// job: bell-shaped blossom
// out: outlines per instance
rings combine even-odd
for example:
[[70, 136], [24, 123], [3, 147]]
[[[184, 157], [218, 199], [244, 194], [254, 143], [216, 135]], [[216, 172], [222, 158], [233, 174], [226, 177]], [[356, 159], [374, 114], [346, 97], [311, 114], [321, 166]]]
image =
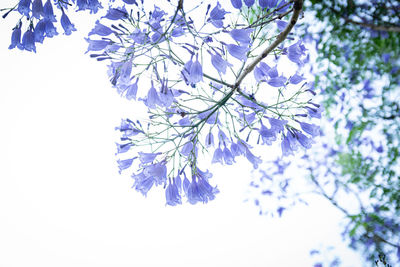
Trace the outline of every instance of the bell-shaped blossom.
[[180, 152], [180, 154], [186, 157], [188, 157], [189, 156], [193, 149], [193, 143], [194, 142], [190, 141], [183, 145], [183, 146]]
[[282, 76], [278, 76], [280, 77], [271, 78], [268, 80], [267, 81], [268, 84], [274, 87], [280, 87], [284, 86], [286, 81], [287, 81], [286, 77]]
[[140, 44], [144, 44], [149, 41], [148, 35], [147, 35], [145, 30], [141, 31], [140, 29], [135, 29], [129, 37], [137, 43]]
[[243, 121], [242, 125], [246, 127], [251, 124], [253, 123], [253, 122], [256, 118], [256, 113], [254, 112], [250, 113], [246, 113], [242, 111], [238, 111], [239, 113], [239, 115], [242, 121]]
[[23, 49], [23, 47], [21, 43], [21, 24], [18, 24], [13, 30], [11, 38], [11, 43], [8, 49], [12, 49], [16, 47]]
[[297, 131], [296, 134], [297, 139], [301, 146], [302, 146], [307, 149], [311, 148], [313, 142], [311, 138], [308, 137], [299, 131]]
[[157, 92], [152, 83], [150, 90], [148, 92], [147, 98], [145, 102], [146, 106], [152, 109], [154, 109], [158, 106], [162, 106], [163, 103], [161, 101]]
[[146, 176], [143, 172], [137, 175], [132, 175], [132, 177], [135, 181], [133, 186], [135, 189], [136, 190], [140, 192], [145, 196], [146, 196], [148, 192], [152, 187], [154, 185], [155, 181], [154, 177], [148, 176]]
[[22, 45], [23, 49], [28, 51], [32, 51], [36, 53], [35, 38], [33, 31], [30, 28], [29, 30], [25, 32], [22, 38]]
[[46, 37], [51, 38], [56, 35], [58, 35], [58, 33], [52, 21], [48, 19], [45, 19], [45, 29]]
[[262, 124], [261, 125], [261, 129], [260, 127], [259, 133], [261, 137], [264, 144], [271, 145], [273, 141], [277, 140], [276, 139], [276, 131], [272, 130], [274, 129], [269, 129]]
[[211, 131], [207, 134], [205, 142], [206, 147], [214, 146], [214, 137], [212, 133], [211, 132]]
[[230, 54], [234, 57], [242, 61], [248, 60], [247, 59], [247, 53], [250, 49], [249, 47], [245, 46], [241, 46], [233, 44], [229, 44], [226, 46], [229, 53]]
[[306, 79], [304, 77], [297, 74], [294, 74], [294, 75], [290, 77], [289, 82], [292, 84], [297, 84]]
[[120, 173], [124, 170], [132, 166], [133, 160], [136, 158], [131, 158], [129, 159], [121, 160], [117, 160], [118, 165], [119, 169], [119, 173]]
[[250, 34], [255, 30], [248, 28], [250, 29], [234, 29], [230, 31], [230, 34], [233, 39], [238, 42], [242, 44], [240, 45], [248, 45], [251, 43], [251, 39]]
[[239, 144], [232, 142], [230, 149], [233, 156], [235, 157], [240, 156], [245, 154], [245, 150], [242, 149], [242, 145], [241, 147]]
[[320, 134], [320, 127], [316, 125], [303, 122], [299, 122], [300, 125], [302, 129], [305, 133], [309, 134], [313, 137], [319, 136]]
[[223, 157], [225, 164], [230, 165], [232, 165], [234, 162], [234, 157], [230, 150], [226, 147], [225, 147], [223, 151]]
[[137, 4], [136, 0], [123, 0], [124, 3], [129, 4]]
[[231, 0], [231, 3], [233, 7], [237, 9], [241, 9], [242, 7], [242, 0]]
[[61, 17], [61, 24], [63, 28], [66, 35], [69, 35], [73, 32], [71, 31], [76, 31], [74, 24], [71, 23], [68, 17], [65, 13], [64, 10]]
[[285, 29], [288, 23], [286, 21], [278, 20], [277, 19], [276, 23], [279, 30], [282, 31]]
[[178, 121], [178, 124], [181, 126], [187, 126], [191, 125], [191, 122], [189, 118], [187, 117], [185, 117], [181, 119]]
[[111, 20], [116, 20], [125, 19], [129, 17], [129, 15], [125, 8], [126, 7], [112, 8], [110, 7], [107, 12], [105, 16], [101, 17]]
[[289, 138], [288, 138], [286, 134], [283, 139], [281, 143], [282, 156], [288, 156], [293, 155], [293, 152]]
[[43, 7], [42, 0], [33, 0], [32, 7], [32, 17], [39, 19], [42, 17], [44, 17], [44, 12]]
[[223, 59], [221, 55], [217, 53], [211, 56], [211, 62], [215, 69], [220, 73], [225, 74], [226, 72], [227, 67], [229, 67], [233, 66], [232, 64]]
[[104, 50], [107, 46], [111, 44], [111, 41], [109, 40], [92, 40], [88, 38], [85, 38], [85, 39], [89, 44], [88, 48], [86, 52], [86, 53], [90, 51], [99, 51]]
[[223, 21], [225, 17], [225, 15], [230, 12], [227, 12], [221, 8], [221, 6], [219, 2], [217, 2], [217, 5], [211, 10], [210, 15], [208, 21], [212, 23], [216, 28], [222, 28], [223, 26]]
[[217, 149], [215, 149], [212, 160], [212, 163], [219, 163], [224, 164], [223, 159], [223, 152], [219, 146]]
[[153, 162], [156, 157], [161, 154], [160, 152], [156, 153], [150, 153], [138, 152], [139, 156], [139, 158], [142, 164], [147, 164]]
[[289, 121], [278, 119], [272, 118], [268, 118], [270, 124], [272, 129], [277, 132], [282, 132], [284, 131], [284, 127], [288, 122]]
[[253, 6], [253, 5], [255, 2], [255, 0], [244, 0], [244, 4], [245, 3], [247, 7], [249, 7]]
[[305, 53], [306, 49], [305, 49], [304, 45], [302, 45], [301, 41], [299, 41], [294, 44], [290, 46], [289, 45], [287, 56], [291, 61], [301, 65], [303, 64], [303, 60], [301, 58]]
[[122, 144], [116, 143], [117, 148], [117, 152], [116, 154], [126, 153], [126, 152], [130, 150], [130, 149], [133, 145], [132, 143], [128, 143]]
[[188, 85], [189, 83], [190, 85], [190, 73], [191, 67], [193, 63], [192, 58], [187, 62], [186, 62], [181, 72], [182, 76], [182, 77]]
[[90, 11], [90, 13], [92, 13], [96, 14], [98, 11], [98, 10], [102, 8], [102, 7], [101, 3], [97, 0], [88, 0], [88, 4], [87, 9], [91, 10]]
[[53, 7], [50, 0], [47, 0], [43, 7], [44, 18], [51, 21], [52, 22], [56, 22], [56, 19], [53, 11]]
[[172, 183], [170, 182], [165, 191], [166, 200], [166, 204], [171, 206], [175, 206], [179, 204], [182, 204], [181, 197], [177, 186], [174, 182]]
[[137, 90], [138, 92], [138, 87], [137, 82], [138, 84], [138, 79], [136, 79], [136, 81], [128, 86], [126, 87], [125, 94], [125, 98], [129, 100], [136, 100]]
[[276, 6], [278, 1], [279, 0], [259, 0], [259, 5], [263, 8], [272, 8]]
[[201, 202], [206, 203], [211, 200], [215, 199], [215, 193], [216, 195], [219, 191], [216, 187], [212, 187], [208, 182], [208, 181], [199, 177], [194, 177], [193, 177], [187, 191], [187, 197], [190, 204], [196, 204], [197, 202]]
[[275, 67], [269, 69], [267, 72], [268, 76], [271, 78], [275, 78], [279, 77], [278, 71], [277, 70], [277, 66], [273, 66]]
[[140, 133], [143, 133], [143, 131], [137, 128], [135, 124], [135, 123], [128, 119], [122, 119], [119, 127], [116, 127], [116, 130], [119, 130], [122, 134], [123, 138], [127, 139], [128, 138], [132, 136], [135, 136]]
[[198, 60], [198, 56], [196, 56], [196, 60], [191, 64], [189, 76], [189, 82], [193, 84], [197, 83], [203, 80], [203, 73], [202, 66]]
[[149, 177], [153, 177], [158, 185], [164, 183], [166, 180], [167, 169], [165, 164], [163, 163], [156, 163], [145, 167], [143, 171], [144, 174]]
[[321, 107], [317, 108], [313, 108], [306, 106], [305, 109], [307, 110], [310, 117], [316, 118], [320, 119], [321, 118], [321, 114], [323, 110], [323, 108]]
[[76, 4], [78, 8], [78, 12], [80, 10], [86, 10], [88, 7], [88, 0], [76, 0]]
[[188, 189], [190, 185], [190, 182], [186, 176], [185, 172], [184, 174], [183, 172], [185, 178], [184, 179], [182, 183], [182, 188], [185, 193], [186, 197], [188, 194]]
[[215, 124], [217, 121], [217, 112], [214, 112], [214, 110], [210, 110], [203, 112], [199, 114], [198, 113], [198, 117], [202, 120], [206, 120], [206, 123], [209, 124]]
[[36, 24], [34, 31], [35, 41], [36, 42], [42, 43], [44, 39], [44, 37], [46, 26], [46, 21], [43, 19]]
[[175, 28], [174, 28], [171, 33], [171, 36], [175, 37], [179, 37], [184, 35], [185, 33], [185, 28], [184, 28], [180, 26]]
[[247, 146], [245, 148], [245, 155], [249, 162], [252, 163], [254, 169], [257, 169], [259, 164], [263, 163], [262, 162], [262, 160], [260, 158], [253, 155]]
[[29, 17], [30, 8], [31, 2], [31, 0], [20, 0], [18, 4], [18, 8], [17, 9], [19, 13], [28, 17]]
[[102, 24], [101, 24], [99, 20], [97, 20], [94, 28], [90, 31], [88, 35], [92, 35], [107, 36], [113, 33], [113, 30], [112, 30], [108, 27]]

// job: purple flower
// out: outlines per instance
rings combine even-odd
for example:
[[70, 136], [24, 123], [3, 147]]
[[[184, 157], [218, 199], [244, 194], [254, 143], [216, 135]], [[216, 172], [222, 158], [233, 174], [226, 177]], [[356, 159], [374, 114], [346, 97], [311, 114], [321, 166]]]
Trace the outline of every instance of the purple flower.
[[[212, 187], [208, 182], [207, 180], [197, 175], [198, 176], [192, 177], [192, 181], [188, 187], [187, 192], [187, 197], [190, 204], [196, 204], [197, 202], [201, 202], [206, 203], [211, 200], [215, 199], [215, 193], [216, 195], [219, 191], [216, 187]], [[196, 179], [197, 177], [197, 181], [196, 183]]]
[[286, 81], [287, 81], [286, 77], [282, 76], [278, 77], [272, 78], [267, 81], [268, 84], [274, 87], [279, 87], [284, 86]]
[[382, 56], [382, 58], [385, 64], [387, 64], [389, 62], [390, 58], [390, 53], [383, 53]]
[[136, 190], [140, 192], [145, 196], [146, 196], [148, 192], [152, 187], [155, 181], [156, 180], [152, 177], [146, 176], [143, 172], [137, 175], [132, 175], [132, 177], [135, 181], [133, 187], [135, 187], [135, 191]]
[[133, 4], [137, 5], [137, 4], [136, 0], [123, 0], [123, 2], [125, 2], [127, 4]]
[[144, 43], [148, 42], [148, 37], [145, 30], [143, 30], [143, 32], [139, 29], [135, 29], [131, 35], [129, 37], [133, 39], [136, 43], [142, 44], [146, 44]]
[[234, 57], [242, 61], [246, 61], [247, 59], [247, 52], [250, 50], [249, 47], [245, 46], [240, 46], [232, 44], [228, 44], [227, 47], [228, 52]]
[[272, 67], [274, 68], [270, 68], [267, 72], [268, 76], [271, 78], [277, 78], [279, 75], [277, 70], [277, 66]]
[[263, 8], [271, 8], [276, 6], [278, 0], [259, 0], [259, 5]]
[[312, 144], [312, 139], [307, 137], [307, 136], [302, 133], [298, 131], [297, 130], [296, 135], [297, 139], [300, 144], [301, 145], [305, 148], [307, 149], [311, 148]]
[[74, 26], [70, 21], [68, 17], [65, 13], [64, 10], [61, 17], [61, 24], [64, 30], [66, 35], [69, 35], [73, 32], [71, 31], [76, 31], [75, 27]]
[[115, 154], [119, 154], [127, 152], [133, 145], [132, 143], [120, 144], [116, 143], [117, 149], [117, 153]]
[[203, 80], [203, 74], [202, 67], [199, 61], [198, 60], [198, 54], [196, 57], [196, 61], [195, 61], [191, 64], [189, 76], [189, 79], [188, 79], [190, 83], [194, 84]]
[[166, 200], [166, 204], [171, 206], [175, 206], [179, 204], [182, 204], [181, 199], [177, 185], [176, 186], [175, 182], [172, 183], [170, 182], [165, 191]]
[[40, 19], [41, 16], [45, 16], [44, 15], [43, 5], [41, 0], [34, 0], [32, 4], [32, 16], [38, 19]]
[[220, 54], [216, 53], [215, 55], [212, 55], [211, 60], [212, 65], [213, 65], [218, 72], [224, 74], [226, 73], [226, 68], [231, 66], [233, 65], [229, 63], [222, 58]]
[[32, 51], [36, 53], [35, 41], [35, 37], [33, 32], [30, 28], [29, 30], [25, 32], [22, 38], [22, 45], [23, 49], [28, 51]]
[[284, 136], [284, 137], [281, 143], [282, 155], [283, 157], [291, 155], [293, 155], [293, 151], [291, 146], [290, 141], [287, 136]]
[[50, 20], [52, 22], [56, 22], [56, 19], [53, 12], [53, 7], [50, 1], [51, 0], [47, 0], [43, 7], [43, 9], [44, 15], [43, 15], [45, 19]]
[[284, 128], [288, 121], [279, 119], [272, 118], [268, 118], [272, 129], [277, 132], [283, 132]]
[[88, 4], [87, 9], [90, 9], [90, 13], [92, 13], [96, 14], [101, 7], [102, 9], [102, 5], [97, 1], [99, 0], [88, 0]]
[[271, 145], [273, 141], [277, 140], [276, 139], [276, 132], [272, 129], [273, 128], [269, 129], [262, 124], [261, 125], [261, 130], [260, 128], [259, 133], [262, 138], [264, 144]]
[[304, 77], [297, 74], [294, 74], [291, 78], [290, 76], [289, 82], [292, 84], [297, 84], [306, 79]]
[[162, 106], [162, 102], [161, 102], [158, 94], [152, 83], [151, 86], [150, 90], [148, 92], [147, 98], [145, 102], [146, 106], [152, 109], [155, 109], [157, 105], [160, 106]]
[[252, 29], [234, 29], [230, 31], [230, 34], [233, 39], [238, 42], [242, 44], [240, 45], [249, 45], [251, 42], [250, 34], [255, 30]]
[[227, 12], [221, 8], [221, 6], [219, 2], [217, 2], [217, 5], [211, 10], [209, 19], [207, 20], [210, 22], [217, 28], [222, 28], [223, 26], [223, 21], [225, 17], [225, 15], [230, 12]]
[[279, 30], [282, 31], [285, 29], [288, 23], [284, 21], [280, 20], [277, 20], [276, 23]]
[[149, 177], [153, 177], [158, 185], [161, 184], [166, 181], [167, 168], [166, 167], [164, 163], [156, 163], [145, 167], [143, 171], [144, 174]]
[[[109, 40], [92, 40], [88, 38], [85, 38], [85, 39], [89, 44], [87, 51], [85, 53], [89, 52], [90, 51], [100, 51], [104, 49], [109, 45], [111, 44], [111, 41]], [[67, 32], [66, 33], [68, 36]]]
[[123, 8], [109, 8], [105, 16], [102, 17], [111, 20], [118, 20], [127, 18], [129, 15], [126, 10], [125, 7], [121, 7]]
[[191, 152], [192, 152], [193, 148], [193, 142], [191, 141], [189, 141], [185, 144], [184, 144], [180, 152], [182, 156], [188, 157]]
[[133, 160], [136, 158], [130, 158], [132, 159], [119, 160], [117, 161], [119, 169], [119, 173], [120, 173], [124, 170], [132, 166]]
[[308, 112], [308, 113], [310, 116], [311, 117], [320, 119], [321, 118], [321, 114], [323, 110], [323, 108], [322, 107], [316, 108], [312, 108], [307, 106], [305, 107]]
[[131, 120], [127, 119], [123, 120], [121, 120], [121, 125], [118, 127], [116, 127], [116, 130], [118, 130], [123, 133], [123, 138], [128, 138], [132, 136], [134, 136], [140, 133], [142, 133], [144, 132], [138, 129], [137, 129], [136, 125]]
[[248, 148], [249, 147], [245, 146], [245, 155], [249, 162], [253, 164], [253, 168], [256, 169], [258, 168], [258, 165], [262, 163], [262, 160], [258, 157], [254, 156]]
[[245, 3], [247, 7], [250, 7], [254, 4], [255, 0], [244, 0], [244, 4]]
[[35, 42], [37, 42], [42, 43], [44, 39], [44, 35], [46, 26], [46, 23], [44, 19], [41, 19], [36, 25], [34, 30]]
[[234, 157], [230, 150], [226, 147], [225, 147], [223, 151], [223, 157], [225, 164], [230, 165], [232, 165], [234, 161]]
[[51, 38], [56, 35], [58, 35], [58, 33], [56, 29], [51, 20], [45, 19], [45, 29], [46, 37]]
[[21, 36], [21, 24], [18, 24], [13, 30], [11, 38], [11, 43], [8, 49], [12, 49], [16, 47], [20, 48], [18, 49], [23, 49], [23, 47], [21, 43], [20, 44]]
[[212, 133], [210, 131], [206, 137], [206, 142], [205, 140], [206, 147], [214, 146], [214, 137]]
[[139, 158], [142, 164], [145, 164], [153, 162], [156, 157], [161, 154], [160, 152], [156, 153], [150, 153], [138, 152], [139, 156]]
[[219, 163], [223, 164], [223, 153], [220, 147], [219, 147], [214, 151], [213, 160], [212, 158], [212, 163]]
[[242, 5], [242, 1], [240, 0], [231, 0], [231, 3], [233, 7], [237, 9], [241, 9]]
[[271, 69], [266, 63], [262, 62], [260, 62], [258, 66], [255, 68], [254, 73], [255, 78], [257, 82], [259, 82], [263, 80], [265, 80], [265, 78], [268, 74], [269, 70]]
[[299, 122], [300, 125], [302, 129], [305, 133], [309, 134], [313, 137], [319, 136], [320, 134], [320, 127], [316, 125], [303, 122]]
[[97, 20], [95, 26], [88, 35], [93, 35], [93, 34], [101, 36], [107, 36], [114, 32], [108, 27], [100, 23], [99, 20]]
[[302, 66], [303, 62], [301, 59], [302, 56], [305, 55], [305, 48], [301, 43], [301, 41], [299, 41], [294, 44], [290, 46], [289, 45], [287, 57], [293, 62], [297, 63]]
[[244, 147], [236, 143], [232, 143], [231, 146], [231, 151], [233, 156], [235, 157], [240, 156], [244, 154], [245, 154], [245, 149], [242, 148]]
[[29, 17], [30, 8], [31, 0], [20, 0], [18, 5], [18, 9], [19, 13], [28, 17]]

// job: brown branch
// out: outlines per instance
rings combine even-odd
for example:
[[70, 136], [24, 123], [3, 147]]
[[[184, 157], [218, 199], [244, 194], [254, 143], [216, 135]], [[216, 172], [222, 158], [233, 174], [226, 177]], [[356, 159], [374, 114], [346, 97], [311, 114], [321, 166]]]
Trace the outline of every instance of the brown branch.
[[248, 65], [247, 65], [243, 71], [235, 81], [234, 90], [238, 89], [240, 85], [243, 80], [255, 67], [259, 62], [263, 59], [272, 51], [282, 42], [284, 41], [296, 23], [299, 17], [302, 10], [303, 4], [303, 0], [294, 0], [293, 13], [290, 22], [283, 31], [279, 34], [274, 42], [269, 46], [258, 56]]
[[370, 28], [370, 29], [378, 31], [393, 32], [400, 32], [400, 27], [394, 26], [389, 26], [377, 25], [368, 23], [358, 22], [348, 18], [343, 17], [343, 19], [347, 22], [364, 27]]

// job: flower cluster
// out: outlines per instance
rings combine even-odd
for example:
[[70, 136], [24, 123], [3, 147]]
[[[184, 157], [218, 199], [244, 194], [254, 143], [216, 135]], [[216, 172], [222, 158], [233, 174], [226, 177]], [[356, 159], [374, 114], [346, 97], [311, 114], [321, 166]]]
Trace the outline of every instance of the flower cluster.
[[[13, 29], [9, 49], [12, 49], [16, 47], [22, 50], [36, 52], [36, 43], [43, 43], [45, 38], [51, 38], [59, 34], [54, 24], [58, 21], [54, 12], [54, 7], [60, 9], [61, 13], [60, 22], [65, 34], [69, 35], [74, 31], [76, 31], [74, 24], [72, 24], [66, 13], [67, 9], [75, 3], [76, 11], [85, 10], [90, 10], [90, 13], [97, 13], [102, 6], [98, 0], [55, 0], [53, 4], [50, 0], [48, 0], [43, 4], [42, 0], [20, 0], [15, 7], [7, 9], [8, 11], [2, 16], [4, 18], [14, 11], [19, 13], [22, 15], [17, 24]], [[24, 23], [23, 17], [25, 17], [27, 22], [26, 30], [22, 36], [21, 29]]]
[[[311, 101], [315, 93], [310, 83], [305, 82], [301, 69], [307, 59], [306, 49], [301, 41], [290, 44], [271, 48], [275, 56], [255, 58], [273, 44], [272, 40], [281, 33], [286, 35], [294, 25], [282, 20], [282, 12], [288, 12], [292, 4], [284, 1], [243, 1], [232, 1], [232, 6], [222, 7], [220, 3], [194, 5], [181, 0], [161, 7], [151, 7], [132, 1], [125, 1], [123, 6], [110, 6], [105, 16], [98, 21], [87, 39], [90, 56], [100, 61], [109, 60], [109, 75], [111, 83], [122, 97], [143, 103], [149, 112], [147, 118], [124, 119], [118, 129], [121, 133], [121, 143], [117, 143], [117, 150], [123, 159], [118, 160], [120, 171], [133, 168], [133, 188], [145, 195], [154, 187], [161, 185], [165, 189], [166, 203], [173, 206], [181, 203], [184, 196], [190, 204], [212, 201], [219, 190], [210, 184], [211, 172], [199, 169], [198, 164], [205, 155], [212, 154], [211, 163], [233, 165], [237, 158], [243, 156], [256, 168], [263, 161], [251, 151], [260, 141], [267, 146], [280, 141], [283, 156], [290, 155], [301, 147], [308, 149], [319, 134], [319, 127], [310, 122], [310, 118], [320, 118], [322, 108]], [[280, 73], [280, 62], [285, 60], [295, 68], [292, 72]], [[272, 38], [266, 39], [265, 25], [271, 25]], [[204, 21], [192, 21], [192, 17], [204, 16]], [[239, 20], [237, 16], [236, 9], [240, 10]], [[232, 13], [237, 19], [233, 22]]]

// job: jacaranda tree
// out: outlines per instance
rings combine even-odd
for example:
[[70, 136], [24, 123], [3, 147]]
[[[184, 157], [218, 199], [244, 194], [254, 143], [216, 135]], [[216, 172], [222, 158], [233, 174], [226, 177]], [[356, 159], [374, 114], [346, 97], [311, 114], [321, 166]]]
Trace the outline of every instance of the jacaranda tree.
[[[13, 7], [3, 7], [3, 18], [16, 19], [9, 48], [36, 52], [36, 45], [63, 32], [69, 36], [76, 28], [67, 15], [73, 10], [96, 14], [107, 5], [105, 16], [101, 16], [86, 39], [91, 57], [108, 63], [110, 83], [121, 96], [147, 108], [147, 118], [123, 118], [117, 129], [122, 135], [117, 147], [119, 172], [130, 172], [134, 181], [133, 187], [145, 196], [155, 185], [165, 188], [166, 203], [171, 206], [182, 204], [183, 197], [191, 204], [211, 201], [220, 190], [210, 184], [211, 173], [200, 166], [208, 161], [217, 164], [235, 165], [235, 157], [244, 156], [256, 169], [260, 166], [261, 180], [252, 183], [262, 194], [254, 196], [263, 213], [262, 200], [271, 198], [286, 199], [290, 180], [285, 177], [285, 170], [293, 160], [293, 154], [297, 154], [296, 162], [303, 169], [308, 170], [313, 190], [326, 198], [343, 211], [349, 223], [344, 232], [349, 236], [352, 246], [364, 246], [369, 258], [376, 258], [377, 251], [388, 254], [400, 253], [398, 235], [400, 205], [398, 158], [399, 134], [399, 59], [399, 3], [395, 1], [346, 1], [308, 1], [298, 0], [276, 0], [186, 1], [182, 0], [154, 2], [127, 0], [118, 1], [72, 0], [19, 0]], [[259, 145], [269, 146], [277, 142], [282, 149], [273, 165], [263, 166], [261, 158], [253, 155], [252, 148]], [[341, 194], [353, 194], [359, 205], [358, 211], [348, 211], [346, 205], [340, 202]], [[320, 130], [319, 123], [323, 108], [314, 100], [317, 92], [324, 101], [327, 119]], [[278, 191], [264, 187], [264, 177], [279, 182]], [[318, 58], [316, 62], [309, 60], [308, 50], [316, 47]], [[281, 205], [273, 210], [280, 215], [287, 207]], [[314, 144], [322, 132], [321, 144]], [[315, 75], [315, 84], [306, 78]], [[296, 194], [293, 201], [302, 199]]]

